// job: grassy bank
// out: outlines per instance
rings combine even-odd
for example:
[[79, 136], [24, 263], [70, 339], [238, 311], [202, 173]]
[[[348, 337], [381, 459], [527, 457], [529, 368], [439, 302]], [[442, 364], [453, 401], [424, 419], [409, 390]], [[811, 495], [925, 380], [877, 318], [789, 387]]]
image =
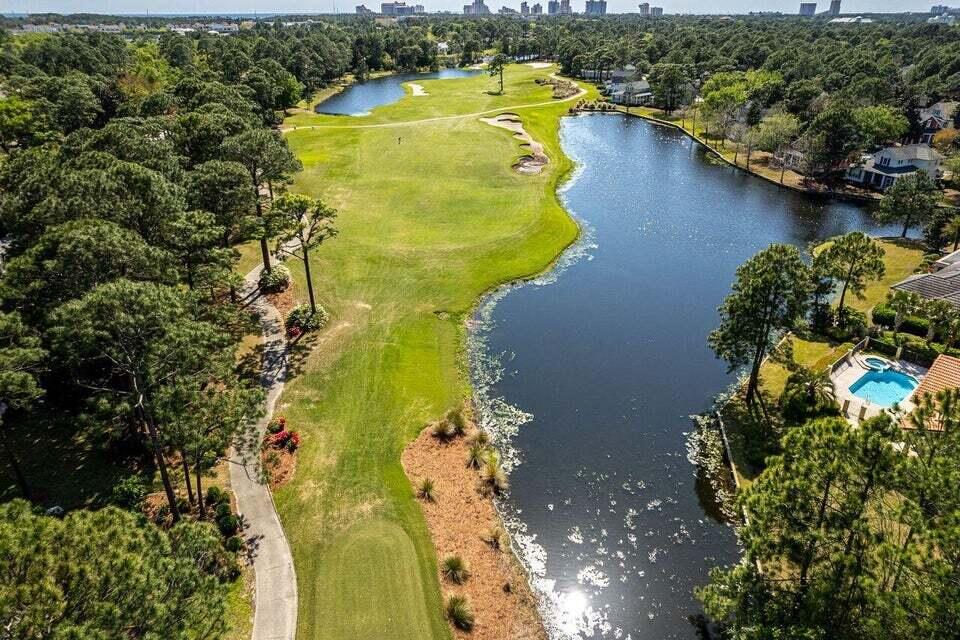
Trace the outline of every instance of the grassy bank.
[[[338, 209], [340, 236], [315, 252], [314, 268], [318, 297], [331, 313], [331, 323], [281, 400], [281, 410], [305, 435], [295, 479], [275, 496], [294, 553], [300, 597], [299, 638], [445, 638], [450, 635], [443, 617], [434, 555], [422, 514], [400, 465], [400, 452], [426, 422], [460, 402], [469, 392], [464, 350], [464, 320], [481, 294], [500, 283], [540, 272], [576, 237], [577, 227], [556, 200], [555, 187], [570, 166], [559, 147], [558, 124], [569, 103], [550, 103], [550, 91], [532, 81], [550, 71], [514, 65], [506, 70], [504, 95], [491, 95], [499, 83], [485, 75], [463, 79], [420, 82], [430, 96], [405, 98], [362, 119], [298, 114], [287, 120], [289, 143], [305, 165], [292, 189], [323, 198]], [[551, 161], [541, 176], [519, 176], [510, 166], [523, 151], [509, 133], [468, 117], [421, 122], [426, 119], [543, 102], [547, 105], [518, 110], [529, 133], [544, 143]]]

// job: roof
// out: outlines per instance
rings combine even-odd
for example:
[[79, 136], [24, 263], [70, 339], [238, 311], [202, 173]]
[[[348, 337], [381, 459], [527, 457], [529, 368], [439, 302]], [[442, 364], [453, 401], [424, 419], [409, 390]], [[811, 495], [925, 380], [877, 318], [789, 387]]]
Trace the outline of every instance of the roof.
[[892, 289], [911, 291], [927, 299], [943, 299], [960, 309], [960, 262], [955, 262], [936, 272], [913, 275], [900, 282], [893, 285]]
[[923, 144], [912, 144], [908, 145], [887, 147], [878, 152], [874, 156], [883, 155], [887, 155], [894, 159], [901, 160], [923, 160], [927, 161], [942, 160], [943, 156], [930, 146]]
[[932, 118], [936, 118], [939, 120], [948, 120], [952, 118], [956, 110], [959, 103], [955, 101], [940, 101], [924, 109], [920, 109], [920, 121], [924, 122]]
[[913, 394], [914, 398], [920, 399], [926, 394], [934, 395], [946, 389], [960, 388], [960, 358], [941, 354], [935, 360], [924, 378]]

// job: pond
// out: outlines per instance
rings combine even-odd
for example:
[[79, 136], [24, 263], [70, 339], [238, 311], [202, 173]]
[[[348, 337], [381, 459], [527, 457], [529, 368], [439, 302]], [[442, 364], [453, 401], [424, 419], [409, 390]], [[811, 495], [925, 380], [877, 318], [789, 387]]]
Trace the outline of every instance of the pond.
[[877, 226], [860, 206], [796, 194], [706, 158], [705, 150], [677, 132], [630, 117], [598, 114], [564, 118], [561, 130], [563, 149], [580, 165], [561, 196], [585, 230], [584, 239], [563, 258], [558, 268], [538, 281], [495, 294], [479, 311], [471, 348], [472, 371], [482, 415], [512, 463], [511, 492], [502, 506], [522, 556], [543, 598], [553, 638], [601, 637], [642, 639], [695, 638], [701, 609], [693, 595], [694, 587], [706, 583], [711, 566], [735, 563], [740, 555], [733, 529], [720, 517], [707, 482], [687, 457], [692, 415], [705, 411], [733, 379], [706, 345], [706, 336], [718, 323], [717, 307], [729, 291], [737, 266], [773, 241], [800, 246], [855, 229], [878, 235], [896, 235], [897, 228]]
[[460, 78], [475, 75], [482, 72], [478, 70], [448, 68], [435, 72], [398, 74], [380, 77], [351, 85], [341, 92], [330, 97], [315, 106], [316, 113], [335, 115], [367, 116], [373, 108], [395, 102], [405, 95], [403, 83], [420, 80]]

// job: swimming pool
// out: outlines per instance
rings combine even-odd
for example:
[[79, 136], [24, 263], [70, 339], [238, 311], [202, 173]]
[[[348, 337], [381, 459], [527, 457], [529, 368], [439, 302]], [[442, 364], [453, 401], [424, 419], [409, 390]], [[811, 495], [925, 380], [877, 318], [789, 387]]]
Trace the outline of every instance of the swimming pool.
[[868, 371], [849, 387], [849, 391], [855, 396], [882, 407], [889, 407], [898, 402], [902, 401], [910, 395], [919, 384], [915, 377], [893, 370], [888, 369], [883, 371], [874, 370]]
[[882, 371], [890, 368], [890, 363], [886, 360], [882, 358], [874, 356], [869, 356], [863, 359], [868, 367], [875, 370]]

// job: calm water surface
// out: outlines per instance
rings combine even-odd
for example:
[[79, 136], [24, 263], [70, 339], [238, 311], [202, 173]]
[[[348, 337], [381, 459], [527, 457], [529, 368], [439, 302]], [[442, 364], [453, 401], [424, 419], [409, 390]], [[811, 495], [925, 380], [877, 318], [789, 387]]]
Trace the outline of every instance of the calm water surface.
[[403, 83], [412, 81], [434, 79], [447, 79], [471, 76], [481, 72], [477, 70], [459, 69], [449, 68], [437, 72], [401, 74], [386, 76], [351, 85], [343, 91], [323, 101], [316, 106], [316, 112], [325, 114], [362, 116], [368, 115], [373, 108], [395, 102], [405, 95]]
[[733, 529], [719, 519], [708, 488], [687, 457], [687, 434], [693, 428], [689, 415], [705, 411], [733, 379], [706, 346], [706, 336], [718, 321], [716, 309], [729, 290], [737, 266], [772, 241], [801, 245], [858, 228], [873, 234], [895, 234], [896, 228], [876, 226], [859, 206], [801, 196], [707, 160], [702, 150], [674, 131], [622, 116], [591, 115], [564, 119], [561, 131], [564, 150], [580, 165], [563, 198], [587, 231], [579, 256], [544, 281], [512, 289], [480, 312], [486, 323], [474, 336], [473, 373], [487, 423], [497, 421], [495, 441], [513, 452], [512, 489], [504, 507], [547, 605], [553, 636], [650, 639], [698, 637], [692, 620], [702, 612], [691, 591], [706, 582], [711, 566], [736, 562], [739, 553]]

